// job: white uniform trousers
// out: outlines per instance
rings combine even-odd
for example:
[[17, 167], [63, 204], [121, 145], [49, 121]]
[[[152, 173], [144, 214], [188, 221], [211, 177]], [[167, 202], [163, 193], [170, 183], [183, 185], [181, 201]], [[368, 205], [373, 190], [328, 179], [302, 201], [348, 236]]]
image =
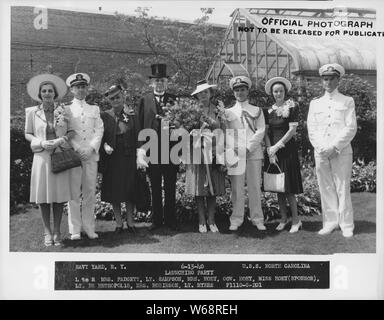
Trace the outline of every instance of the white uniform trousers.
[[[69, 234], [79, 234], [82, 228], [87, 234], [91, 234], [95, 232], [95, 220], [94, 213], [96, 198], [95, 191], [96, 193], [97, 167], [98, 169], [97, 161], [82, 161], [82, 167], [71, 169], [70, 177], [71, 179], [71, 187], [73, 191], [73, 200], [69, 201], [68, 223], [69, 227]], [[83, 199], [81, 203], [81, 194]], [[80, 204], [81, 204], [81, 211], [80, 210]]]
[[245, 177], [247, 184], [249, 209], [251, 222], [254, 224], [264, 222], [264, 218], [261, 203], [261, 177], [262, 159], [258, 160], [246, 160], [246, 166], [245, 173], [238, 175], [230, 175], [231, 187], [231, 198], [233, 207], [233, 211], [230, 220], [231, 225], [239, 226], [242, 225], [244, 218], [245, 190], [244, 192], [245, 184]]
[[323, 219], [323, 227], [336, 227], [338, 224], [343, 231], [353, 231], [354, 227], [352, 201], [351, 203], [350, 185], [352, 170], [352, 154], [342, 154], [330, 159], [317, 156], [315, 157], [316, 167], [316, 173], [320, 191]]

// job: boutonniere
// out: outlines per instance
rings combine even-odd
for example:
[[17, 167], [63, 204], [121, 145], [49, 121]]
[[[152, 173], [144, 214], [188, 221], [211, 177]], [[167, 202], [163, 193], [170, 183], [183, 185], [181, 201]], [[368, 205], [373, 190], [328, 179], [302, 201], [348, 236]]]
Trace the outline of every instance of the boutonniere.
[[124, 123], [128, 123], [130, 119], [129, 117], [135, 115], [135, 111], [132, 109], [124, 108], [122, 114], [122, 120]]
[[294, 102], [290, 99], [288, 99], [281, 107], [277, 107], [276, 109], [276, 113], [279, 117], [288, 118], [289, 116], [289, 109], [290, 109], [294, 107]]
[[59, 104], [54, 110], [54, 118], [55, 126], [64, 126], [66, 121], [65, 112], [64, 108], [62, 104]]

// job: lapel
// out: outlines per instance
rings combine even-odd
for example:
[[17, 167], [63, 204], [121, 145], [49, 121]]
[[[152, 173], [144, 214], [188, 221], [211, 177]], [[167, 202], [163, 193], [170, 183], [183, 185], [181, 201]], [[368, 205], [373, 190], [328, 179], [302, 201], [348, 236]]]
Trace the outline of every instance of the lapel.
[[157, 114], [156, 103], [156, 99], [154, 94], [152, 91], [152, 93], [148, 95], [146, 101], [145, 105], [147, 106], [147, 111], [152, 110], [153, 114]]
[[36, 112], [36, 116], [41, 119], [44, 123], [46, 123], [46, 119], [44, 111], [42, 104], [40, 104], [37, 108]]

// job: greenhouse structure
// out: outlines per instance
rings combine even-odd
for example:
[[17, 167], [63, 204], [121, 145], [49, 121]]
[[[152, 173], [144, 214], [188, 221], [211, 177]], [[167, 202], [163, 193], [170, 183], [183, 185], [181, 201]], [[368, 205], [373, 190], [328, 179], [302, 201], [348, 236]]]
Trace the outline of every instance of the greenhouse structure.
[[374, 30], [376, 15], [375, 11], [350, 8], [343, 8], [338, 10], [328, 9], [236, 9], [232, 14], [232, 20], [228, 27], [220, 49], [216, 58], [206, 76], [208, 81], [218, 83], [236, 75], [247, 75], [251, 77], [254, 83], [267, 80], [276, 76], [281, 76], [298, 81], [300, 85], [318, 78], [318, 68], [327, 63], [338, 63], [344, 66], [346, 73], [356, 74], [376, 87], [376, 54], [375, 37], [354, 34], [355, 31], [361, 32]]

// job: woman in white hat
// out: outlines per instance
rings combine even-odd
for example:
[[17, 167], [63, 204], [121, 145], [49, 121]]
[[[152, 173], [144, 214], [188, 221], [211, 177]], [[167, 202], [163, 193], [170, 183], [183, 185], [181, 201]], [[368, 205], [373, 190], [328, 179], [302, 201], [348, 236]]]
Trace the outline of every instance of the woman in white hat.
[[[61, 244], [60, 226], [63, 210], [63, 204], [71, 199], [69, 170], [55, 174], [51, 172], [51, 154], [55, 149], [55, 152], [62, 152], [56, 147], [69, 148], [68, 139], [69, 135], [67, 121], [63, 106], [58, 104], [56, 101], [61, 99], [67, 94], [67, 87], [64, 81], [59, 77], [52, 74], [42, 74], [31, 78], [27, 85], [27, 91], [32, 99], [40, 103], [36, 106], [26, 108], [25, 136], [26, 140], [30, 142], [32, 151], [34, 154], [31, 174], [30, 197], [30, 201], [39, 204], [42, 216], [44, 228], [44, 244], [48, 246]], [[50, 216], [51, 206], [53, 210], [53, 233], [50, 224]]]
[[[207, 224], [211, 232], [219, 232], [215, 222], [216, 204], [216, 197], [225, 194], [225, 174], [223, 168], [220, 164], [215, 164], [214, 158], [211, 164], [204, 163], [198, 164], [193, 164], [187, 165], [186, 172], [186, 193], [194, 196], [197, 205], [199, 222], [199, 233], [205, 233], [208, 231]], [[224, 122], [220, 120], [217, 107], [212, 103], [213, 89], [217, 85], [210, 85], [204, 80], [197, 82], [197, 88], [191, 95], [197, 98], [203, 112], [213, 120], [211, 127], [213, 129], [223, 129]], [[215, 155], [216, 141], [212, 142], [212, 154]]]
[[[267, 149], [268, 157], [266, 157], [264, 170], [267, 170], [270, 164], [278, 164], [281, 171], [285, 173], [285, 193], [277, 193], [281, 216], [281, 221], [276, 228], [277, 231], [282, 231], [288, 223], [286, 201], [288, 200], [289, 205], [292, 216], [292, 223], [289, 233], [295, 233], [303, 226], [298, 217], [297, 204], [295, 195], [303, 192], [302, 180], [298, 155], [298, 149], [294, 137], [298, 123], [298, 107], [291, 99], [287, 99], [287, 94], [291, 88], [290, 81], [282, 77], [275, 77], [267, 81], [265, 88], [266, 93], [270, 95], [274, 98], [275, 102], [268, 110], [265, 117], [266, 121], [266, 130], [265, 141]], [[276, 166], [271, 165], [270, 168], [274, 167], [273, 170], [278, 170]]]

